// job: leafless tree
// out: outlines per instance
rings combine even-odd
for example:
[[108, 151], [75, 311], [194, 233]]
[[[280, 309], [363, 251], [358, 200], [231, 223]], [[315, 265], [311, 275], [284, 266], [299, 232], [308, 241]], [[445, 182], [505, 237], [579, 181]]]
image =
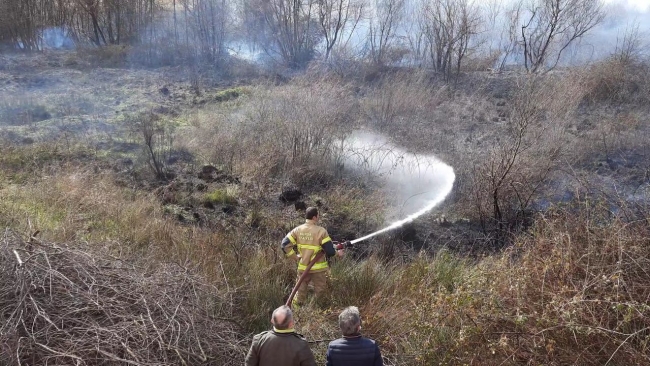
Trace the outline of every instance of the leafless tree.
[[272, 56], [279, 56], [287, 66], [296, 67], [303, 65], [313, 57], [314, 49], [318, 42], [317, 7], [316, 0], [243, 0], [241, 10], [248, 36], [268, 54]]
[[525, 20], [521, 27], [521, 36], [520, 43], [523, 49], [524, 65], [527, 71], [534, 72], [553, 69], [557, 65], [564, 50], [571, 44], [582, 37], [605, 18], [601, 0], [534, 0], [529, 7], [527, 13], [523, 16]]
[[478, 7], [467, 0], [437, 0], [432, 2], [423, 2], [420, 11], [420, 22], [423, 33], [426, 38], [431, 65], [433, 69], [448, 76], [452, 75], [452, 70], [459, 72], [464, 58], [468, 51], [473, 37], [478, 34], [482, 22]]
[[643, 34], [640, 32], [638, 23], [634, 23], [627, 26], [622, 37], [617, 37], [616, 49], [613, 54], [613, 56], [616, 60], [627, 63], [639, 59], [644, 52], [644, 45]]
[[158, 2], [154, 0], [37, 0], [2, 0], [0, 6], [0, 42], [11, 44], [22, 49], [37, 50], [42, 47], [42, 32], [49, 27], [58, 27], [65, 30], [72, 38], [78, 41], [89, 41], [97, 45], [117, 44], [134, 41], [152, 22], [154, 13], [162, 9]]
[[318, 19], [322, 34], [325, 40], [325, 52], [324, 59], [327, 60], [332, 50], [346, 33], [351, 34], [360, 22], [365, 4], [363, 0], [317, 0], [318, 10]]
[[229, 17], [228, 13], [229, 9], [225, 0], [179, 0], [184, 10], [185, 15], [184, 19], [187, 36], [191, 37], [191, 41], [186, 38], [187, 47], [188, 49], [191, 43], [196, 44], [198, 54], [208, 61], [214, 61], [223, 57], [227, 33], [227, 25]]
[[387, 54], [394, 42], [398, 28], [403, 19], [406, 1], [404, 0], [372, 0], [372, 14], [369, 21], [369, 25], [368, 40], [370, 55], [373, 62], [378, 65], [383, 65], [386, 61]]
[[516, 52], [516, 51], [519, 46], [519, 26], [523, 9], [523, 3], [519, 1], [513, 3], [507, 8], [505, 10], [504, 15], [505, 17], [501, 34], [500, 45], [499, 50], [501, 54], [501, 61], [498, 67], [498, 71], [503, 71], [508, 60], [511, 55]]

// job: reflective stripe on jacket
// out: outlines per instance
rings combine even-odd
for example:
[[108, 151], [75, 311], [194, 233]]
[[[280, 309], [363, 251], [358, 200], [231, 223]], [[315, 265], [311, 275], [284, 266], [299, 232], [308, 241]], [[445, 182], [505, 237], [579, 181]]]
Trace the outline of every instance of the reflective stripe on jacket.
[[[317, 253], [324, 249], [321, 247], [332, 240], [324, 228], [315, 224], [313, 220], [306, 220], [305, 223], [293, 229], [287, 236], [292, 246], [296, 248], [301, 257], [298, 267], [298, 271], [304, 271], [311, 260], [315, 257]], [[322, 258], [312, 266], [310, 272], [319, 272], [327, 270], [328, 264], [324, 255]]]

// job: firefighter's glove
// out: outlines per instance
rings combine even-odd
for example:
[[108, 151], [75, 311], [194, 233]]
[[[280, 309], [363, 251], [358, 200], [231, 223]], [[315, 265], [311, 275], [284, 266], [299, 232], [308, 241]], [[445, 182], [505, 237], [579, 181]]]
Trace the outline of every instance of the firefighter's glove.
[[336, 256], [341, 257], [345, 256], [344, 255], [344, 253], [345, 243], [339, 243], [335, 245], [336, 252]]

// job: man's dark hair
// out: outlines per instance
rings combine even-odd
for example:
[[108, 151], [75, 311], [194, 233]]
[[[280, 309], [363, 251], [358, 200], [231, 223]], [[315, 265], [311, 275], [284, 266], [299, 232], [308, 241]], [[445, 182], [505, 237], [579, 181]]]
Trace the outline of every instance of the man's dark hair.
[[[293, 318], [293, 315], [290, 307], [284, 305], [276, 309], [275, 309], [272, 315], [272, 322], [275, 328], [279, 330], [285, 330], [289, 328], [289, 325]], [[284, 319], [280, 324], [278, 321], [278, 316], [281, 312], [284, 314]]]
[[318, 216], [318, 209], [315, 207], [308, 207], [306, 210], [306, 219], [310, 220], [317, 216]]

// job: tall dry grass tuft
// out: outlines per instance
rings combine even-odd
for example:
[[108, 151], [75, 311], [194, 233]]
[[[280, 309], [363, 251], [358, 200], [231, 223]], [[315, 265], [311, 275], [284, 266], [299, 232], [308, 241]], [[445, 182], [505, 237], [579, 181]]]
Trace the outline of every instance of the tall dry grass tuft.
[[646, 103], [650, 100], [650, 67], [647, 60], [645, 61], [629, 58], [611, 57], [595, 64], [585, 70], [582, 75], [583, 81], [583, 86], [586, 92], [585, 101], [589, 106], [594, 106], [600, 103], [613, 104], [628, 104], [640, 105]]

